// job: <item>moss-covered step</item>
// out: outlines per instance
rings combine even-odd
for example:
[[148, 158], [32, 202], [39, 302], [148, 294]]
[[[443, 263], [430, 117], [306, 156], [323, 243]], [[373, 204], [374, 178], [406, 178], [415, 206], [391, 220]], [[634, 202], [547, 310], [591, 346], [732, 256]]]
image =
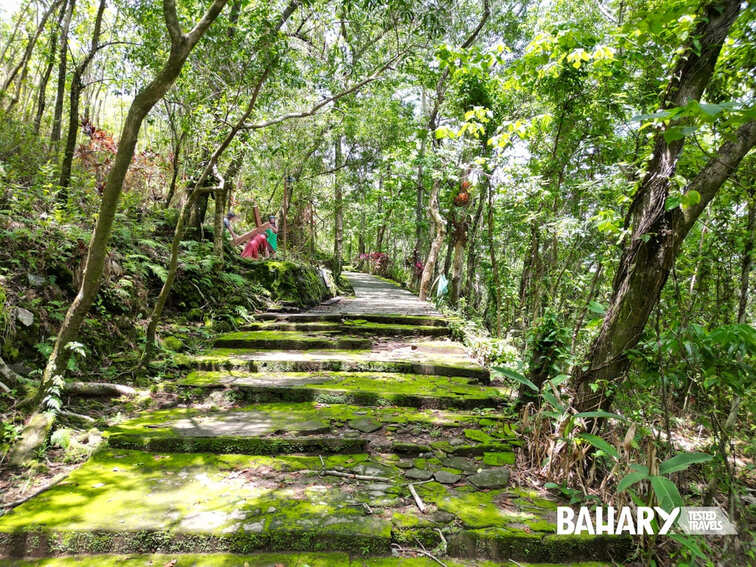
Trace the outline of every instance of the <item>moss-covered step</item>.
[[[361, 556], [389, 555], [391, 543], [437, 545], [443, 533], [452, 556], [521, 561], [621, 560], [628, 556], [630, 538], [586, 536], [555, 536], [554, 520], [557, 502], [538, 494], [507, 486], [507, 474], [492, 490], [475, 488], [470, 482], [460, 485], [447, 485], [434, 481], [414, 485], [428, 509], [421, 515], [406, 486], [433, 464], [432, 459], [416, 459], [408, 471], [400, 458], [360, 454], [332, 456], [257, 456], [193, 454], [154, 454], [137, 451], [104, 450], [63, 481], [0, 518], [0, 554], [18, 557], [75, 553], [229, 552], [248, 553], [255, 551], [342, 551]], [[486, 471], [495, 473], [506, 469], [496, 468]]]
[[228, 333], [220, 335], [214, 341], [215, 346], [220, 348], [305, 350], [309, 349], [368, 350], [372, 344], [370, 338], [346, 336], [336, 332], [312, 332], [267, 330], [265, 331], [244, 331]]
[[445, 327], [449, 325], [446, 318], [429, 315], [383, 314], [350, 314], [305, 312], [288, 314], [278, 313], [263, 313], [255, 316], [258, 321], [272, 321], [298, 323], [313, 322], [320, 322], [365, 321], [371, 323]]
[[[351, 556], [345, 553], [333, 552], [329, 553], [262, 553], [241, 555], [231, 554], [183, 554], [85, 555], [39, 559], [0, 560], [0, 567], [155, 567], [168, 566], [175, 567], [236, 567], [240, 566], [253, 567], [438, 567], [437, 561], [424, 557], [361, 557]], [[485, 560], [469, 560], [443, 558], [443, 563], [449, 567], [504, 567], [499, 563], [495, 563]], [[519, 563], [524, 567], [610, 567], [607, 563], [584, 562], [565, 564], [545, 564]]]
[[321, 479], [318, 472], [322, 467], [347, 469], [359, 465], [366, 471], [373, 471], [366, 455], [329, 457], [295, 457], [252, 457], [244, 455], [176, 454], [163, 455], [132, 451], [101, 451], [59, 484], [0, 518], [0, 555], [25, 556], [79, 553], [218, 552], [248, 553], [254, 551], [342, 551], [366, 555], [389, 555], [392, 524], [378, 514], [368, 514], [363, 503], [377, 508], [379, 499], [367, 492]]
[[349, 319], [341, 321], [316, 321], [312, 322], [280, 321], [275, 320], [252, 323], [246, 326], [243, 330], [252, 331], [288, 331], [311, 332], [332, 332], [347, 335], [394, 336], [417, 336], [440, 337], [450, 336], [452, 330], [446, 326], [436, 325], [399, 324], [393, 323], [378, 323], [357, 319]]
[[500, 459], [492, 464], [512, 464], [514, 455], [507, 442], [512, 439], [512, 431], [504, 420], [471, 413], [411, 409], [398, 407], [367, 407], [343, 405], [325, 405], [308, 402], [264, 404], [226, 410], [207, 411], [203, 409], [183, 408], [154, 411], [112, 427], [106, 433], [111, 447], [118, 448], [173, 452], [200, 452], [269, 455], [300, 453], [327, 454], [331, 453], [394, 452], [406, 455], [430, 452], [432, 442], [437, 439], [458, 439], [461, 446], [471, 430], [495, 442]]
[[235, 390], [242, 399], [251, 402], [271, 402], [284, 401], [293, 402], [314, 401], [324, 403], [340, 403], [366, 406], [387, 405], [421, 408], [466, 409], [498, 407], [508, 402], [508, 397], [497, 387], [485, 386], [460, 377], [405, 373], [317, 371], [313, 372], [282, 372], [252, 373], [242, 370], [202, 371], [192, 371], [177, 382], [178, 386], [196, 388], [230, 388]]
[[174, 357], [177, 364], [186, 368], [209, 370], [243, 369], [252, 372], [329, 372], [336, 371], [359, 372], [387, 372], [464, 377], [474, 378], [485, 384], [490, 383], [490, 371], [474, 362], [457, 355], [452, 356], [441, 353], [434, 355], [423, 352], [417, 353], [410, 347], [396, 351], [364, 350], [352, 350], [248, 351], [236, 349], [218, 348], [199, 355], [190, 355], [178, 354]]

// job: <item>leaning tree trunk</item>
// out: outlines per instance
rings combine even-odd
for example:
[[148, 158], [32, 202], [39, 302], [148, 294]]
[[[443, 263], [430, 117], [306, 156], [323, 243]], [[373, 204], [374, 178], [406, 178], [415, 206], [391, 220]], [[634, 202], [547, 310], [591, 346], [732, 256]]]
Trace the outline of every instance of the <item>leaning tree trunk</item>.
[[[685, 195], [700, 195], [700, 201], [683, 209], [679, 206], [665, 211], [671, 178], [675, 175], [677, 161], [683, 149], [684, 139], [667, 141], [663, 135], [669, 128], [681, 126], [680, 121], [672, 123], [656, 135], [653, 153], [646, 172], [627, 214], [631, 233], [620, 260], [614, 280], [611, 301], [599, 334], [591, 347], [586, 366], [577, 366], [572, 382], [576, 391], [575, 406], [581, 411], [610, 407], [614, 391], [624, 378], [630, 365], [628, 353], [638, 342], [650, 314], [655, 306], [677, 256], [681, 243], [699, 216], [756, 141], [756, 122], [752, 121], [740, 127], [733, 140], [725, 142], [686, 188]], [[699, 100], [710, 80], [723, 43], [740, 10], [740, 2], [735, 0], [709, 2], [705, 5], [696, 28], [673, 70], [661, 107], [665, 109], [685, 106], [689, 102]]]
[[11, 453], [10, 462], [14, 464], [22, 464], [28, 459], [35, 448], [44, 441], [54, 420], [54, 414], [50, 410], [55, 407], [51, 402], [59, 397], [63, 384], [63, 375], [68, 355], [67, 345], [75, 338], [99, 288], [115, 215], [124, 180], [134, 153], [141, 124], [155, 103], [161, 99], [177, 78], [190, 52], [220, 13], [227, 0], [215, 0], [197, 25], [187, 34], [181, 30], [174, 0], [163, 0], [163, 12], [171, 43], [170, 53], [166, 62], [158, 73], [134, 98], [124, 124], [115, 158], [103, 190], [102, 202], [90, 243], [80, 288], [65, 317], [57, 336], [53, 350], [48, 360], [36, 398], [39, 407], [32, 415], [23, 432], [21, 440]]
[[57, 145], [60, 139], [66, 79], [68, 48], [68, 38], [71, 20], [75, 6], [76, 0], [67, 0], [67, 4], [63, 24], [60, 34], [60, 52], [58, 70], [56, 100], [54, 110], [51, 135], [50, 139], [53, 146]]
[[62, 189], [58, 197], [59, 201], [65, 202], [67, 198], [73, 160], [79, 128], [79, 116], [78, 116], [81, 93], [84, 87], [82, 80], [86, 69], [99, 48], [102, 20], [107, 0], [100, 0], [94, 26], [90, 50], [74, 70], [70, 91], [70, 98], [69, 121], [63, 160], [62, 163], [59, 184]]

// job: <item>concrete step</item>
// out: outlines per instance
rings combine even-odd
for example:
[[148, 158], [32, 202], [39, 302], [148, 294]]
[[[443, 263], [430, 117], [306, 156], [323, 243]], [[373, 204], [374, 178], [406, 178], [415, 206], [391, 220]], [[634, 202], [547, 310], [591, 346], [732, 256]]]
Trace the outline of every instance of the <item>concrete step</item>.
[[464, 377], [473, 378], [486, 385], [490, 380], [490, 371], [469, 359], [462, 349], [452, 352], [441, 350], [435, 353], [432, 347], [423, 349], [411, 344], [395, 349], [381, 350], [375, 347], [369, 350], [309, 349], [298, 351], [217, 348], [200, 355], [176, 355], [175, 360], [179, 365], [189, 369], [216, 370], [241, 369], [251, 372], [313, 372], [336, 371], [361, 372], [391, 372]]
[[272, 321], [296, 323], [313, 322], [336, 322], [362, 320], [372, 323], [444, 327], [448, 326], [447, 320], [443, 317], [428, 315], [382, 314], [361, 313], [353, 314], [306, 312], [302, 313], [263, 313], [254, 316], [260, 321]]
[[299, 350], [317, 349], [328, 350], [362, 350], [371, 348], [372, 342], [370, 338], [344, 335], [334, 331], [313, 332], [265, 330], [267, 331], [245, 331], [228, 333], [220, 335], [214, 341], [215, 346], [219, 348], [244, 349], [266, 349]]
[[486, 386], [462, 377], [390, 372], [354, 372], [332, 371], [302, 372], [251, 372], [243, 370], [193, 371], [177, 382], [179, 387], [191, 389], [198, 392], [196, 397], [205, 397], [201, 390], [232, 389], [236, 398], [258, 403], [271, 402], [299, 402], [312, 401], [331, 404], [338, 403], [371, 406], [389, 405], [418, 408], [461, 409], [488, 408], [500, 407], [509, 401], [508, 393], [498, 388]]
[[252, 323], [246, 326], [243, 330], [252, 331], [296, 331], [308, 333], [313, 332], [332, 332], [336, 334], [350, 335], [391, 336], [413, 336], [446, 337], [451, 336], [451, 329], [445, 326], [437, 325], [427, 325], [384, 323], [375, 323], [365, 320], [354, 319], [341, 321], [323, 321], [303, 322], [280, 320], [275, 320]]
[[[414, 469], [403, 469], [399, 457], [358, 454], [321, 456], [266, 456], [160, 453], [109, 449], [100, 452], [58, 484], [0, 518], [0, 555], [15, 557], [99, 553], [248, 553], [259, 551], [314, 552], [343, 552], [362, 557], [391, 555], [391, 544], [416, 547], [420, 541], [428, 550], [440, 544], [442, 533], [451, 557], [524, 561], [619, 560], [627, 558], [633, 542], [628, 538], [609, 536], [555, 536], [555, 509], [559, 502], [548, 496], [510, 485], [507, 467], [492, 467], [482, 472], [466, 473], [453, 460], [441, 465], [448, 476], [438, 476], [451, 484], [419, 480], [417, 472], [431, 468], [431, 460], [416, 460]], [[426, 509], [421, 514], [407, 484], [412, 483]]]
[[306, 402], [262, 404], [218, 410], [179, 408], [149, 412], [110, 428], [106, 433], [110, 447], [161, 452], [204, 452], [224, 454], [276, 455], [300, 453], [324, 454], [370, 452], [416, 456], [424, 454], [448, 454], [435, 446], [449, 447], [449, 455], [458, 452], [498, 453], [494, 458], [502, 464], [514, 463], [513, 444], [518, 444], [511, 426], [494, 411], [472, 413], [392, 407], [366, 407], [337, 404], [329, 405]]

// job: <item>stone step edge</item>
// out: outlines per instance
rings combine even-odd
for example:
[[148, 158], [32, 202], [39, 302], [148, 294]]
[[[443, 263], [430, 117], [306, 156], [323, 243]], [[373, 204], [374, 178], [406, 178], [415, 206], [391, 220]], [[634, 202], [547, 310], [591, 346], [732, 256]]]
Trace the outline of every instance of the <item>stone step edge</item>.
[[363, 320], [374, 323], [395, 324], [415, 324], [422, 323], [426, 326], [448, 327], [448, 320], [440, 316], [409, 315], [401, 314], [380, 314], [358, 313], [323, 313], [301, 312], [299, 313], [264, 313], [253, 315], [259, 321], [306, 322], [324, 321], [333, 322], [339, 322], [343, 320]]

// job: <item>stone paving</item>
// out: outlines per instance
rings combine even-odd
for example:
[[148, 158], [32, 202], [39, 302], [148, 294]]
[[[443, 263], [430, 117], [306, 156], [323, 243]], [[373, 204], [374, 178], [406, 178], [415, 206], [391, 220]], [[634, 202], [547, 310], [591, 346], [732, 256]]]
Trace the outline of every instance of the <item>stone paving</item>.
[[[114, 426], [106, 433], [109, 445], [59, 484], [0, 518], [0, 555], [23, 559], [87, 553], [70, 564], [65, 557], [42, 565], [101, 565], [132, 564], [126, 554], [165, 554], [140, 556], [147, 565], [359, 565], [420, 567], [428, 564], [427, 552], [450, 566], [489, 566], [522, 562], [621, 561], [630, 552], [630, 540], [604, 536], [556, 536], [555, 511], [559, 499], [515, 483], [516, 449], [524, 441], [510, 417], [508, 392], [489, 383], [489, 375], [450, 338], [444, 319], [429, 306], [397, 287], [366, 274], [347, 274], [356, 289], [356, 298], [301, 314], [268, 314], [241, 331], [216, 337], [216, 348], [196, 356], [178, 355], [176, 361], [187, 373], [173, 385], [184, 400], [181, 406], [146, 413]], [[12, 558], [2, 565], [31, 565]]]

